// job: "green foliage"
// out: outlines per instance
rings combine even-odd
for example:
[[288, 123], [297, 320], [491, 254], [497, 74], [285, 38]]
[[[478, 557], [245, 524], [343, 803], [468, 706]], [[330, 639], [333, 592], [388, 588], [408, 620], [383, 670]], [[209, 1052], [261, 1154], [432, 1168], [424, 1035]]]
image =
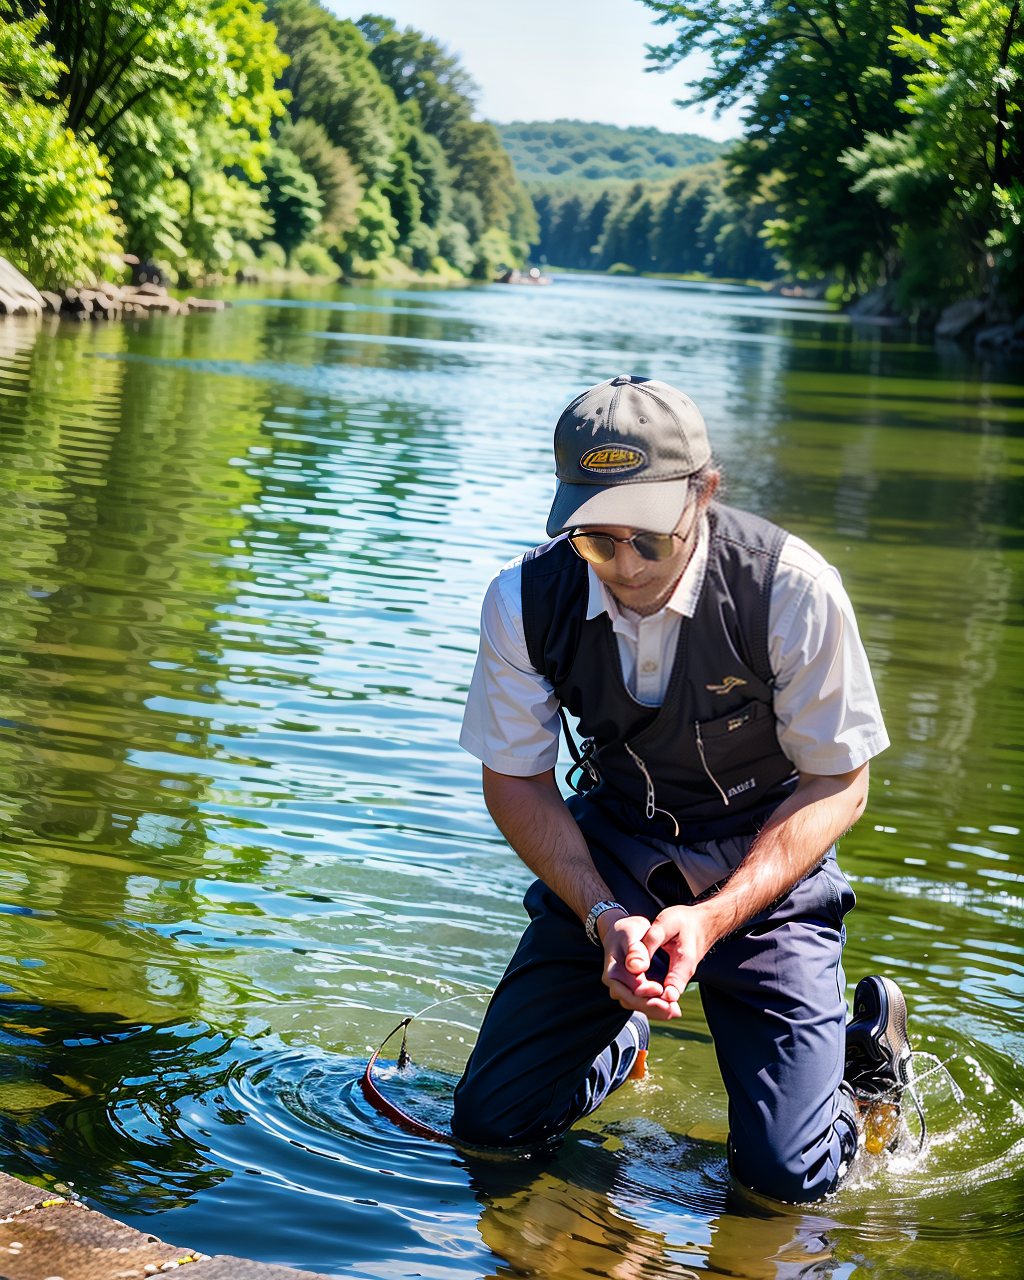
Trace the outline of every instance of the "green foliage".
[[1018, 304], [1023, 299], [1022, 222], [1024, 215], [1024, 145], [1022, 139], [1024, 32], [1020, 0], [944, 0], [926, 5], [894, 0], [838, 0], [818, 9], [771, 0], [742, 5], [736, 0], [716, 0], [700, 9], [668, 0], [644, 0], [675, 31], [671, 42], [650, 52], [655, 66], [669, 66], [702, 49], [711, 62], [709, 72], [693, 85], [692, 100], [730, 105], [748, 96], [744, 140], [729, 153], [731, 195], [775, 205], [765, 222], [770, 244], [794, 273], [804, 276], [836, 275], [848, 294], [884, 282], [905, 314], [927, 313], [958, 297], [996, 289]]
[[[862, 185], [903, 218], [908, 240], [903, 252], [909, 264], [916, 264], [919, 253], [909, 250], [909, 240], [945, 240], [944, 262], [952, 248], [962, 275], [958, 282], [947, 268], [934, 278], [947, 277], [953, 292], [962, 293], [966, 275], [973, 275], [970, 285], [999, 289], [1017, 306], [1024, 300], [1024, 18], [1018, 0], [1011, 5], [991, 0], [970, 0], [959, 6], [948, 1], [924, 10], [941, 22], [941, 30], [926, 37], [898, 26], [892, 44], [899, 53], [913, 60], [918, 69], [908, 78], [909, 95], [900, 105], [914, 119], [909, 133], [899, 140], [903, 153], [886, 166], [866, 168], [851, 156]], [[881, 178], [887, 167], [893, 171], [890, 179]], [[939, 230], [939, 237], [926, 235], [933, 228]]]
[[[80, 139], [92, 138], [107, 157], [113, 191], [130, 248], [143, 255], [156, 257], [187, 274], [226, 267], [239, 237], [258, 236], [267, 225], [244, 180], [261, 180], [260, 158], [266, 151], [272, 119], [284, 109], [274, 82], [285, 64], [261, 5], [251, 0], [158, 0], [149, 6], [132, 0], [64, 0], [55, 7], [49, 32], [62, 65], [54, 90], [66, 107], [68, 124]], [[21, 13], [36, 12], [36, 0], [17, 0]]]
[[399, 256], [408, 265], [419, 271], [431, 271], [434, 260], [439, 254], [439, 237], [432, 227], [419, 223], [399, 250]]
[[383, 187], [383, 192], [389, 203], [396, 223], [398, 240], [404, 243], [419, 225], [422, 208], [419, 186], [410, 155], [404, 148], [398, 147], [392, 155], [392, 171], [390, 179]]
[[674, 171], [714, 160], [727, 150], [729, 144], [714, 142], [696, 135], [665, 133], [655, 128], [625, 128], [576, 120], [559, 120], [552, 122], [513, 123], [495, 126], [512, 160], [516, 173], [525, 180], [577, 179], [605, 182], [610, 179], [663, 181], [674, 176]]
[[392, 214], [389, 202], [379, 188], [374, 187], [366, 191], [356, 211], [358, 220], [355, 229], [346, 239], [345, 267], [352, 272], [357, 269], [357, 259], [367, 263], [395, 257], [395, 246], [398, 239], [398, 226]]
[[[475, 86], [468, 75], [438, 43], [411, 28], [399, 33], [393, 20], [369, 14], [358, 24], [371, 47], [370, 58], [405, 113], [413, 109], [424, 134], [434, 137], [442, 148], [454, 192], [475, 197], [480, 207], [482, 222], [476, 228], [455, 210], [451, 216], [466, 226], [474, 243], [478, 245], [477, 259], [484, 264], [491, 261], [497, 241], [493, 236], [484, 247], [483, 238], [492, 229], [505, 235], [506, 261], [521, 265], [538, 233], [534, 212], [494, 124], [473, 120]], [[444, 220], [444, 208], [431, 209], [432, 225], [439, 228]]]
[[303, 169], [298, 155], [281, 145], [277, 145], [265, 163], [267, 202], [273, 218], [273, 238], [288, 255], [301, 244], [320, 223], [322, 202], [314, 178]]
[[[445, 222], [450, 214], [453, 194], [452, 183], [453, 176], [442, 147], [435, 137], [423, 131], [418, 124], [409, 131], [405, 146], [417, 185], [421, 205], [420, 220], [429, 227], [436, 227]], [[414, 103], [403, 108], [403, 113], [417, 122], [420, 114], [409, 109], [415, 107]]]
[[60, 109], [49, 109], [30, 101], [13, 103], [0, 93], [0, 252], [40, 286], [78, 280], [92, 281], [107, 274], [120, 253], [119, 234], [122, 228], [113, 212], [108, 172], [95, 145], [79, 139], [65, 126]]
[[290, 91], [292, 120], [307, 116], [323, 127], [332, 145], [344, 148], [370, 187], [390, 178], [398, 117], [397, 105], [393, 94], [382, 81], [370, 58], [370, 49], [355, 24], [337, 18], [313, 0], [273, 0], [268, 11], [277, 25], [279, 45], [291, 59], [281, 84]]
[[327, 254], [351, 271], [471, 273], [486, 279], [494, 264], [523, 264], [536, 233], [535, 213], [493, 126], [475, 119], [470, 77], [438, 43], [411, 29], [399, 34], [387, 18], [343, 21], [314, 0], [203, 0], [56, 0], [46, 45], [40, 0], [0, 0], [0, 101], [9, 108], [0, 123], [0, 230], [12, 257], [46, 280], [83, 277], [106, 269], [123, 248], [157, 261], [179, 282], [275, 262], [278, 255], [322, 273]]
[[674, 274], [698, 273], [737, 279], [771, 279], [779, 274], [775, 258], [766, 245], [762, 226], [776, 211], [769, 195], [761, 194], [752, 199], [735, 199], [726, 192], [727, 171], [721, 160], [710, 165], [692, 167], [673, 183], [637, 183], [601, 189], [596, 185], [536, 183], [532, 189], [541, 229], [538, 250], [552, 265], [610, 270], [614, 265], [632, 270]]
[[450, 130], [455, 124], [471, 117], [477, 88], [469, 75], [441, 45], [410, 27], [400, 33], [393, 20], [375, 15], [365, 15], [358, 24], [371, 47], [371, 60], [383, 79], [391, 88], [398, 103], [403, 105], [415, 102], [423, 130], [439, 138], [446, 151], [450, 148]]
[[296, 122], [289, 121], [279, 130], [278, 143], [298, 157], [302, 167], [315, 181], [319, 197], [322, 202], [319, 237], [331, 242], [356, 224], [356, 209], [362, 197], [364, 187], [357, 171], [346, 151], [331, 144], [323, 128], [309, 117], [302, 117]]
[[293, 266], [298, 268], [310, 275], [325, 276], [335, 280], [341, 272], [339, 268], [323, 245], [315, 242], [307, 242], [300, 245], [292, 252], [290, 260]]
[[0, 252], [39, 285], [56, 284], [78, 279], [91, 282], [109, 272], [120, 253], [119, 235], [122, 229], [113, 211], [109, 173], [96, 145], [86, 138], [78, 138], [67, 126], [65, 108], [52, 100], [62, 69], [44, 38], [45, 24], [42, 14], [11, 21], [12, 12], [6, 3], [0, 3]]
[[851, 193], [849, 172], [839, 158], [847, 149], [863, 147], [868, 132], [892, 133], [904, 122], [899, 103], [910, 61], [891, 47], [889, 38], [895, 22], [923, 31], [922, 18], [914, 5], [900, 0], [837, 0], [823, 8], [805, 8], [779, 0], [756, 0], [752, 5], [734, 0], [715, 0], [700, 9], [661, 0], [644, 0], [666, 20], [676, 22], [675, 40], [651, 54], [659, 66], [671, 65], [701, 48], [710, 56], [710, 71], [694, 85], [693, 101], [733, 104], [746, 95], [754, 97], [745, 117], [745, 137], [730, 153], [734, 194], [754, 196], [766, 179], [771, 181], [779, 215], [771, 221], [771, 243], [796, 273], [812, 277], [836, 270], [851, 282], [872, 280], [877, 274], [876, 262], [896, 249], [897, 235], [894, 218], [867, 192]]
[[10, 96], [34, 95], [41, 97], [55, 97], [52, 92], [60, 77], [63, 68], [53, 55], [52, 45], [44, 41], [46, 22], [41, 12], [32, 17], [19, 19], [8, 0], [0, 0], [0, 87]]
[[438, 237], [438, 251], [441, 257], [453, 267], [464, 275], [470, 275], [476, 262], [476, 256], [472, 247], [470, 235], [465, 225], [459, 221], [447, 221], [440, 229]]

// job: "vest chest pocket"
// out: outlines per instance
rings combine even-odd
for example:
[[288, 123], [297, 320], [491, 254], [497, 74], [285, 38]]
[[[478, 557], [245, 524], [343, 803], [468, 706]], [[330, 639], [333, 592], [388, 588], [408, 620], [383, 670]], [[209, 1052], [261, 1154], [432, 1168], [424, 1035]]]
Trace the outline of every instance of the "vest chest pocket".
[[708, 721], [696, 722], [694, 727], [698, 751], [704, 769], [726, 805], [736, 802], [745, 805], [755, 798], [755, 794], [763, 791], [780, 780], [778, 764], [779, 752], [775, 718], [767, 703], [751, 700], [727, 714]]

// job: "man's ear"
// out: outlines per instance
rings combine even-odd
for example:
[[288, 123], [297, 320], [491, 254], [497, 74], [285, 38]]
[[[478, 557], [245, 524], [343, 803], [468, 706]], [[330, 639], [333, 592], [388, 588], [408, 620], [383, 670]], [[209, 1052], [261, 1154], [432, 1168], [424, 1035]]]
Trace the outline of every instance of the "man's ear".
[[701, 499], [701, 510], [705, 509], [710, 503], [714, 497], [720, 486], [721, 480], [721, 472], [716, 468], [707, 477]]

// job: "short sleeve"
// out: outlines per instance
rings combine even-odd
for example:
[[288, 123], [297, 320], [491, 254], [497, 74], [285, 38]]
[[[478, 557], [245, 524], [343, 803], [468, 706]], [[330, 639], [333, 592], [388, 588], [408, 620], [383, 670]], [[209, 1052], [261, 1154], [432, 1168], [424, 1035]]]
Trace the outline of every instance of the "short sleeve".
[[783, 548], [776, 571], [771, 600], [769, 650], [775, 682], [774, 706], [781, 748], [800, 771], [828, 775], [850, 772], [887, 748], [889, 744], [870, 669], [851, 604], [837, 571], [801, 539], [790, 536]]
[[522, 621], [521, 558], [502, 569], [489, 584], [481, 609], [480, 646], [467, 699], [459, 745], [495, 772], [520, 777], [535, 776], [556, 766], [559, 730], [558, 701], [549, 682], [533, 669], [527, 651]]

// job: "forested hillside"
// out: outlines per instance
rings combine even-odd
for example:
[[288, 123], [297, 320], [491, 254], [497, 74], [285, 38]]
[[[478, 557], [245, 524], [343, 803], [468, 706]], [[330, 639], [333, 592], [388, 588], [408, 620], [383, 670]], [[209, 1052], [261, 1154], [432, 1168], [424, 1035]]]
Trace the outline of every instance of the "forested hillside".
[[727, 278], [769, 280], [779, 274], [775, 256], [766, 249], [760, 227], [774, 211], [765, 201], [732, 201], [725, 192], [726, 171], [723, 156], [731, 145], [688, 134], [664, 133], [655, 128], [628, 128], [560, 119], [553, 122], [517, 122], [496, 127], [533, 202], [540, 230], [531, 256], [547, 265], [565, 268], [710, 275]]
[[500, 136], [512, 159], [517, 174], [525, 180], [571, 179], [600, 180], [618, 179], [659, 181], [672, 176], [676, 170], [711, 161], [725, 152], [729, 145], [691, 134], [665, 133], [656, 128], [626, 127], [559, 119], [553, 122], [515, 122], [497, 127]]
[[312, 0], [92, 0], [60, 0], [44, 10], [36, 0], [0, 0], [0, 251], [39, 284], [59, 285], [123, 274], [125, 253], [156, 263], [173, 282], [195, 282], [244, 269], [283, 267], [393, 278], [425, 271], [440, 277], [491, 277], [500, 264], [521, 264], [535, 235], [534, 210], [493, 125], [473, 119], [475, 89], [466, 71], [436, 41], [381, 17], [344, 22]]

